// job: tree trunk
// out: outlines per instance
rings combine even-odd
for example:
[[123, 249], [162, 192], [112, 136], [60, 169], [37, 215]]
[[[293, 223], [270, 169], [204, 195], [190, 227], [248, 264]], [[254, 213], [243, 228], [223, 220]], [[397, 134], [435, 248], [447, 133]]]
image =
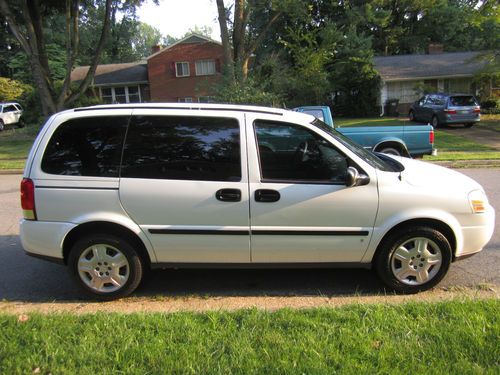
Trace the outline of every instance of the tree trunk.
[[231, 47], [229, 39], [229, 34], [227, 24], [226, 10], [225, 9], [223, 0], [216, 0], [218, 13], [218, 19], [221, 31], [221, 39], [223, 47], [224, 61], [224, 72], [232, 79], [234, 79], [234, 63], [231, 51]]

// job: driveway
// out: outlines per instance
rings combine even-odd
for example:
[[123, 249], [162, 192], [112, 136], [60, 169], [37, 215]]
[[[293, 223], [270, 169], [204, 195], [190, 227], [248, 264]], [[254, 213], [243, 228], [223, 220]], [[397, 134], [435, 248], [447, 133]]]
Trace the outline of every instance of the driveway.
[[[18, 222], [21, 215], [18, 188], [21, 175], [0, 175], [0, 311], [21, 312], [34, 310], [43, 311], [66, 310], [73, 311], [143, 311], [167, 311], [249, 307], [254, 306], [265, 308], [294, 307], [306, 307], [357, 302], [385, 302], [390, 303], [415, 299], [440, 300], [461, 293], [472, 296], [481, 295], [496, 296], [500, 286], [500, 226], [497, 220], [494, 236], [483, 252], [470, 258], [453, 264], [447, 276], [436, 289], [414, 296], [401, 296], [385, 295], [383, 287], [372, 271], [364, 270], [326, 269], [306, 270], [172, 270], [151, 272], [131, 298], [109, 303], [90, 303], [84, 300], [73, 284], [65, 267], [26, 256], [20, 244], [18, 233]], [[494, 207], [500, 208], [500, 191], [497, 185], [500, 180], [500, 169], [468, 169], [460, 171], [479, 181], [485, 188]]]
[[454, 135], [461, 136], [465, 138], [483, 145], [491, 147], [497, 150], [500, 150], [500, 133], [494, 130], [490, 130], [486, 128], [482, 127], [473, 126], [472, 128], [465, 128], [461, 125], [451, 127], [441, 128], [438, 130]]

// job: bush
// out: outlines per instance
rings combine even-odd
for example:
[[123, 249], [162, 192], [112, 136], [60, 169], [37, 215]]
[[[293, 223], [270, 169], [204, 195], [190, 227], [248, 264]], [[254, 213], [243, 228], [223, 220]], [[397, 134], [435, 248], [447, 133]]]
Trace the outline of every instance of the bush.
[[0, 102], [17, 101], [21, 101], [20, 97], [21, 98], [28, 93], [29, 94], [33, 89], [31, 86], [15, 80], [7, 78], [0, 77]]
[[500, 114], [500, 98], [491, 97], [481, 101], [481, 113], [486, 114]]

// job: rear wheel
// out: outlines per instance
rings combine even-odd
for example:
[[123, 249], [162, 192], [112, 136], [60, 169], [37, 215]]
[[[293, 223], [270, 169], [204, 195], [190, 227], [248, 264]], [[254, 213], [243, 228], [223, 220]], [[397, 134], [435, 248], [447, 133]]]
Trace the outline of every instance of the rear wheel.
[[387, 147], [383, 147], [376, 152], [378, 152], [387, 154], [392, 155], [401, 156], [401, 151], [398, 149], [394, 147], [389, 147], [389, 146]]
[[70, 271], [78, 285], [89, 295], [100, 300], [110, 300], [127, 296], [135, 290], [141, 281], [143, 273], [143, 263], [135, 250], [127, 241], [115, 236], [104, 234], [98, 234], [83, 238], [75, 243], [71, 250], [68, 261]]
[[430, 289], [440, 282], [447, 272], [451, 263], [452, 255], [451, 245], [441, 232], [429, 227], [410, 227], [403, 230], [397, 231], [383, 241], [374, 263], [377, 272], [382, 281], [390, 288], [395, 291], [405, 293], [414, 293]]
[[441, 126], [440, 125], [437, 115], [436, 117], [435, 115], [432, 117], [431, 124], [435, 129]]
[[4, 129], [4, 124], [3, 120], [0, 119], [0, 131], [3, 131]]
[[466, 128], [470, 128], [475, 124], [473, 123], [465, 123], [464, 126]]

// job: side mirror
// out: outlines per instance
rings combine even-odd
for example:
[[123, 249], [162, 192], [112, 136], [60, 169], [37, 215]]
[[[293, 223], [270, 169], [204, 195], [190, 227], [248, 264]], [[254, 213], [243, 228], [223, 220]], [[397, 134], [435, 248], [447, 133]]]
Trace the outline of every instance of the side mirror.
[[356, 168], [351, 166], [347, 168], [346, 179], [346, 186], [349, 187], [359, 186], [366, 185], [370, 182], [369, 176], [362, 174], [360, 174]]

